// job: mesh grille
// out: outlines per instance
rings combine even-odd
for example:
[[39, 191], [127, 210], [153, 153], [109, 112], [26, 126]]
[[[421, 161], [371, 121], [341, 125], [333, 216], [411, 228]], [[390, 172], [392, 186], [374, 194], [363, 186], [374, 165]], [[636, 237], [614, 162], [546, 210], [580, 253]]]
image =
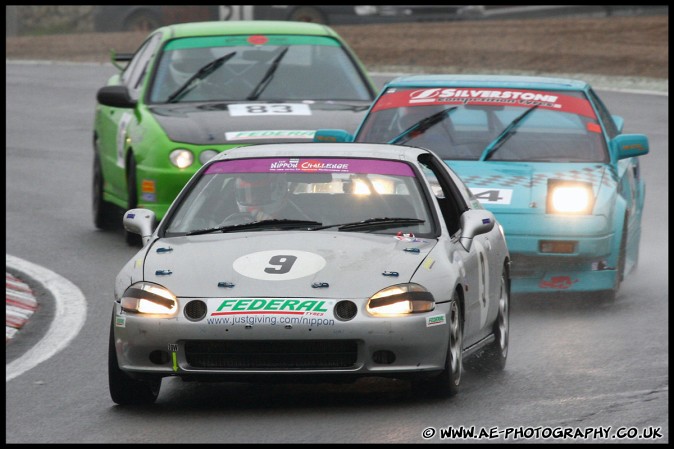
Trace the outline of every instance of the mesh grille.
[[347, 321], [353, 319], [357, 312], [357, 308], [356, 304], [351, 301], [345, 301], [341, 301], [337, 303], [334, 310], [335, 316], [339, 319], [343, 321]]
[[185, 346], [186, 360], [193, 368], [230, 369], [294, 369], [298, 370], [307, 369], [344, 368], [354, 367], [357, 357], [357, 342], [353, 340], [289, 340], [285, 341], [186, 341]]
[[187, 318], [192, 321], [197, 321], [203, 319], [206, 315], [207, 311], [207, 307], [205, 302], [200, 300], [194, 300], [187, 303], [184, 309], [184, 313]]

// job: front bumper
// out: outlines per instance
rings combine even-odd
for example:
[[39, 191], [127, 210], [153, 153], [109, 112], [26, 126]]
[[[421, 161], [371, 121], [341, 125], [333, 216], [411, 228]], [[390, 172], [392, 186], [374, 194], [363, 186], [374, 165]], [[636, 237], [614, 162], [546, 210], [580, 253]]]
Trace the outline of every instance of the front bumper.
[[[156, 318], [123, 312], [119, 304], [115, 302], [113, 319], [115, 347], [120, 368], [130, 374], [145, 375], [178, 376], [188, 378], [237, 378], [243, 375], [330, 376], [358, 377], [366, 375], [396, 377], [441, 371], [444, 367], [449, 337], [447, 319], [449, 304], [436, 304], [435, 311], [396, 318], [373, 318], [360, 312], [351, 320], [346, 322], [331, 318], [313, 319], [309, 314], [305, 317], [276, 317], [253, 315], [239, 316], [236, 321], [219, 318], [205, 318], [198, 322], [189, 321], [183, 314], [183, 300], [179, 299], [179, 309], [176, 316], [171, 318]], [[439, 322], [429, 318], [444, 316]]]
[[[511, 269], [512, 293], [529, 293], [559, 291], [572, 292], [586, 292], [608, 290], [614, 287], [617, 274], [618, 255], [615, 246], [615, 234], [604, 216], [565, 217], [545, 215], [521, 214], [498, 214], [497, 217], [504, 229], [507, 244], [512, 258]], [[565, 253], [547, 252], [542, 251], [543, 242], [559, 242], [568, 243], [573, 250]]]

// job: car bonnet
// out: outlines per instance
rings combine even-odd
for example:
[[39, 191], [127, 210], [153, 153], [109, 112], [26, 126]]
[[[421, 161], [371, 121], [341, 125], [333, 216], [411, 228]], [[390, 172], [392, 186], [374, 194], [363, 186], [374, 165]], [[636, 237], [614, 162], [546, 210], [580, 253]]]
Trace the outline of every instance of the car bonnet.
[[615, 191], [617, 184], [617, 177], [608, 165], [597, 163], [539, 163], [505, 162], [445, 161], [463, 180], [482, 205], [496, 213], [500, 211], [514, 213], [545, 214], [549, 180], [563, 180], [591, 183], [596, 198], [602, 190]]
[[294, 141], [311, 142], [315, 131], [320, 128], [337, 127], [353, 131], [358, 126], [369, 106], [368, 102], [301, 102], [274, 103], [273, 107], [283, 106], [285, 111], [291, 111], [284, 114], [275, 114], [249, 113], [252, 104], [258, 112], [263, 107], [271, 108], [273, 106], [264, 102], [232, 103], [218, 103], [179, 105], [166, 105], [150, 107], [149, 110], [171, 141], [202, 145], [235, 144], [248, 144], [275, 141], [287, 142]]
[[144, 264], [144, 279], [164, 286], [180, 297], [312, 297], [335, 298], [365, 298], [388, 286], [409, 281], [416, 270], [436, 243], [434, 239], [419, 238], [409, 235], [389, 235], [331, 231], [274, 231], [270, 232], [244, 232], [168, 238], [156, 241], [148, 251]]

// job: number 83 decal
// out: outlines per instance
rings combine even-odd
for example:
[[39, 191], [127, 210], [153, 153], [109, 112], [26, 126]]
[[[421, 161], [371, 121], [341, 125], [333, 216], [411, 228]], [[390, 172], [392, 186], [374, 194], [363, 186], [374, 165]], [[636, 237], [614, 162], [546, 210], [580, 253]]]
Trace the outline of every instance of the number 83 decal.
[[252, 253], [242, 256], [235, 260], [233, 264], [233, 269], [238, 273], [247, 277], [262, 280], [277, 281], [297, 279], [302, 277], [311, 276], [324, 268], [326, 264], [326, 260], [320, 255], [304, 251], [288, 250], [273, 250]]

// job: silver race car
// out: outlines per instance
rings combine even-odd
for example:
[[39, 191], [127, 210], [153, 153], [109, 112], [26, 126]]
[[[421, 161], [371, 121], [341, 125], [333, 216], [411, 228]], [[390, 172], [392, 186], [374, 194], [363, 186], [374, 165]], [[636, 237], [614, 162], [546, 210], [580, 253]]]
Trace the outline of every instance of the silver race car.
[[450, 396], [458, 391], [465, 358], [473, 354], [486, 369], [504, 369], [508, 351], [510, 284], [510, 258], [501, 226], [443, 161], [428, 150], [384, 144], [295, 143], [254, 145], [224, 152], [203, 166], [188, 182], [158, 225], [154, 212], [146, 209], [127, 210], [123, 220], [126, 230], [141, 235], [144, 247], [123, 267], [116, 279], [109, 343], [109, 384], [112, 400], [119, 404], [154, 403], [164, 376], [177, 376], [185, 380], [261, 381], [271, 378], [292, 382], [310, 379], [328, 382], [349, 381], [365, 375], [406, 379], [421, 392]]

